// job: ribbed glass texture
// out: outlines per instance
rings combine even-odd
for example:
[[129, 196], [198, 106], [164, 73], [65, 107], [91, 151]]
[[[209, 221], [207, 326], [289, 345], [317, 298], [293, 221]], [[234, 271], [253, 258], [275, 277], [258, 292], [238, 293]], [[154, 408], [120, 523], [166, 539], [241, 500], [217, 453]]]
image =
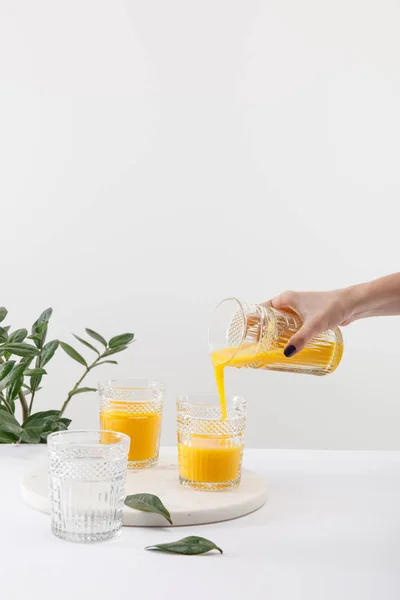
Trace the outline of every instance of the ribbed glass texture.
[[89, 542], [109, 539], [114, 537], [119, 533], [122, 522], [122, 511], [125, 494], [125, 478], [129, 447], [129, 436], [109, 431], [65, 431], [51, 434], [48, 438], [49, 474], [52, 528], [53, 534], [68, 541], [79, 542]]

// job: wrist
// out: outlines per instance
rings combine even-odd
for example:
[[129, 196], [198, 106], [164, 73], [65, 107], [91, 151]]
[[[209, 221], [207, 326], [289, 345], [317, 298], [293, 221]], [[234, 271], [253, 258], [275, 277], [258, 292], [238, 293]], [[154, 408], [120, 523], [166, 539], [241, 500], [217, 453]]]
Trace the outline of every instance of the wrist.
[[369, 297], [367, 288], [369, 284], [359, 284], [340, 290], [341, 302], [343, 308], [344, 320], [344, 324], [347, 324], [358, 319], [368, 316], [369, 307], [368, 302]]

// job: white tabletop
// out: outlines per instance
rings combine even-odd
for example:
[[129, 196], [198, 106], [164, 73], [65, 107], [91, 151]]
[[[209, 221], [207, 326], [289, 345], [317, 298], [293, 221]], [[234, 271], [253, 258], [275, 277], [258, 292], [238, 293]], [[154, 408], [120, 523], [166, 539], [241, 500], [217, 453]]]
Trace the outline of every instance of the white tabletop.
[[[261, 510], [240, 519], [213, 525], [165, 529], [143, 528], [124, 528], [120, 537], [110, 542], [85, 545], [73, 544], [54, 538], [50, 531], [49, 516], [35, 511], [22, 503], [19, 492], [19, 478], [45, 450], [45, 446], [2, 446], [0, 447], [1, 497], [0, 524], [1, 595], [8, 600], [27, 598], [45, 600], [54, 600], [94, 598], [98, 600], [127, 599], [175, 600], [185, 596], [190, 600], [266, 599], [271, 600], [398, 600], [400, 596], [400, 453], [246, 450], [245, 466], [264, 475], [269, 485], [269, 500]], [[146, 545], [174, 540], [192, 534], [207, 537], [223, 548], [225, 553], [193, 557], [166, 555], [144, 551]]]

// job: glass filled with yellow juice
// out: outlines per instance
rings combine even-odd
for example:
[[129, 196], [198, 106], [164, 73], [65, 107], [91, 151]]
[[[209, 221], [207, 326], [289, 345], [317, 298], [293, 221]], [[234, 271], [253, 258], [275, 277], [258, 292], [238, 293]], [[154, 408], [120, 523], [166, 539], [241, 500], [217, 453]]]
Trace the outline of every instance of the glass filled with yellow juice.
[[247, 403], [243, 398], [235, 396], [226, 398], [225, 415], [222, 414], [220, 399], [217, 394], [193, 394], [179, 397], [177, 401], [177, 421], [179, 476], [181, 485], [199, 490], [214, 491], [223, 491], [232, 489], [240, 485], [242, 459], [247, 411]]
[[165, 388], [162, 383], [145, 379], [130, 379], [126, 380], [112, 380], [100, 382], [98, 386], [101, 400], [100, 413], [100, 419], [101, 429], [114, 431], [126, 434], [130, 437], [130, 447], [128, 459], [128, 469], [144, 468], [155, 465], [158, 460], [161, 429], [164, 392]]

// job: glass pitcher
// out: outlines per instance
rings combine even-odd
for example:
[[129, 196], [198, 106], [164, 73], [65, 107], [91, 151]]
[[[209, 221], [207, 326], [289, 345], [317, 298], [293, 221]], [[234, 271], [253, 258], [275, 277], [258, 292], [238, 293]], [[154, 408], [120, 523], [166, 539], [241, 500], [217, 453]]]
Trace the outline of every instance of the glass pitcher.
[[285, 357], [283, 350], [289, 340], [301, 327], [302, 321], [295, 313], [282, 311], [261, 305], [253, 304], [233, 298], [227, 298], [218, 305], [214, 313], [209, 329], [209, 349], [215, 366], [247, 367], [316, 375], [321, 376], [333, 372], [340, 362], [343, 351], [343, 338], [339, 328], [328, 330], [312, 338], [302, 350], [290, 358]]

